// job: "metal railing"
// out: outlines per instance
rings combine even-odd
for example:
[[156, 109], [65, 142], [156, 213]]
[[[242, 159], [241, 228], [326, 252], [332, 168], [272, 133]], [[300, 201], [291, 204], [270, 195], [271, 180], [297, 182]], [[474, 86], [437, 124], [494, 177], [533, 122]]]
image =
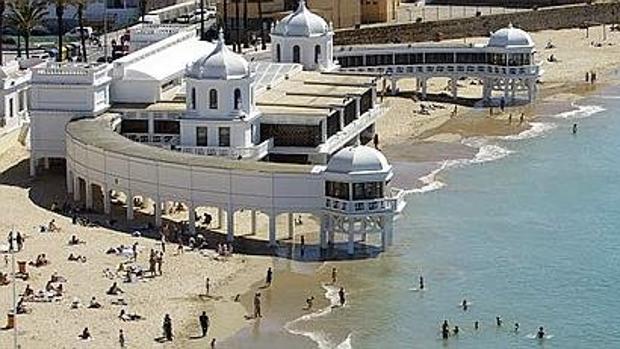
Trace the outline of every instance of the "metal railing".
[[387, 197], [378, 199], [366, 200], [355, 200], [351, 201], [328, 197], [325, 198], [325, 208], [331, 210], [346, 213], [358, 214], [369, 213], [376, 213], [390, 211], [398, 214], [405, 206], [404, 190], [393, 188], [390, 189]]
[[240, 158], [247, 159], [260, 159], [267, 155], [273, 146], [273, 139], [269, 139], [258, 145], [253, 147], [242, 148], [211, 146], [179, 146], [174, 149], [180, 152], [206, 156], [218, 156], [236, 159]]
[[486, 76], [537, 76], [541, 73], [539, 65], [515, 66], [501, 66], [482, 64], [454, 63], [456, 64], [435, 64], [399, 65], [369, 66], [347, 67], [341, 70], [349, 72], [377, 73], [391, 75], [418, 75], [422, 76], [427, 75], [438, 75], [442, 76], [455, 75]]

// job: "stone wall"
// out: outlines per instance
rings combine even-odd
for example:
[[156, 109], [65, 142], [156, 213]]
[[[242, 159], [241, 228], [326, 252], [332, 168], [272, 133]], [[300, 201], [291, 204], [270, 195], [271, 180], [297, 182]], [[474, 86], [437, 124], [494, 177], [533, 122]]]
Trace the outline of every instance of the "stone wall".
[[586, 24], [605, 23], [620, 23], [620, 3], [605, 3], [593, 5], [580, 5], [504, 14], [429, 22], [371, 26], [358, 29], [347, 29], [337, 30], [335, 36], [335, 45], [376, 44], [400, 42], [414, 42], [431, 41], [439, 39], [454, 39], [475, 36], [488, 36], [490, 32], [506, 26], [510, 23], [527, 31], [536, 31], [548, 29], [560, 29], [580, 27]]

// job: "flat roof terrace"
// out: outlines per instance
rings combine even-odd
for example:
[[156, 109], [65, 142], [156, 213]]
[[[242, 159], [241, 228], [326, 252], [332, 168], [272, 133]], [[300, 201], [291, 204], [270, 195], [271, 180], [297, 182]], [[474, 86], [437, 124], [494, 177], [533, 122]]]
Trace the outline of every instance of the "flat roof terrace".
[[75, 141], [101, 150], [147, 161], [160, 162], [183, 166], [192, 166], [215, 169], [249, 171], [272, 173], [279, 173], [308, 174], [312, 173], [315, 166], [264, 162], [248, 160], [232, 160], [222, 157], [216, 157], [196, 155], [167, 150], [134, 142], [113, 131], [112, 125], [119, 115], [108, 113], [93, 119], [81, 119], [70, 122], [66, 128], [66, 134]]

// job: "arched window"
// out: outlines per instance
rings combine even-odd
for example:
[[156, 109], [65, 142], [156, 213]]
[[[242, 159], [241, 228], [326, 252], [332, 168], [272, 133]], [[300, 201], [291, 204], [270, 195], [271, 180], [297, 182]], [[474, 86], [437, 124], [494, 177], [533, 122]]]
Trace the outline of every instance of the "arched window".
[[281, 62], [281, 49], [280, 44], [277, 44], [276, 47], [276, 62]]
[[297, 45], [296, 44], [293, 48], [293, 62], [296, 63], [300, 63], [300, 58], [301, 54], [300, 53], [300, 47]]
[[237, 89], [234, 90], [234, 109], [236, 110], [240, 109], [242, 101], [241, 92], [241, 90], [237, 88]]
[[316, 45], [315, 48], [315, 54], [314, 61], [317, 65], [318, 64], [320, 59], [321, 53], [321, 47], [320, 45]]
[[218, 93], [216, 89], [211, 89], [209, 92], [209, 108], [212, 109], [218, 109]]
[[197, 89], [193, 88], [191, 90], [191, 109], [196, 109], [196, 90]]

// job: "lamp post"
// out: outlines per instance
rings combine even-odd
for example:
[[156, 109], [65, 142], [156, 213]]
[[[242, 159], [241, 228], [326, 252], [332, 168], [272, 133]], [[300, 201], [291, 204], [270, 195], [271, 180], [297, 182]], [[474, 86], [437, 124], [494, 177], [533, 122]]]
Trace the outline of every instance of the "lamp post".
[[9, 234], [9, 253], [11, 253], [12, 261], [11, 261], [13, 280], [12, 279], [13, 313], [13, 345], [14, 349], [18, 349], [17, 330], [17, 304], [16, 283], [15, 260], [15, 254], [17, 251], [17, 240], [15, 231], [12, 228]]

